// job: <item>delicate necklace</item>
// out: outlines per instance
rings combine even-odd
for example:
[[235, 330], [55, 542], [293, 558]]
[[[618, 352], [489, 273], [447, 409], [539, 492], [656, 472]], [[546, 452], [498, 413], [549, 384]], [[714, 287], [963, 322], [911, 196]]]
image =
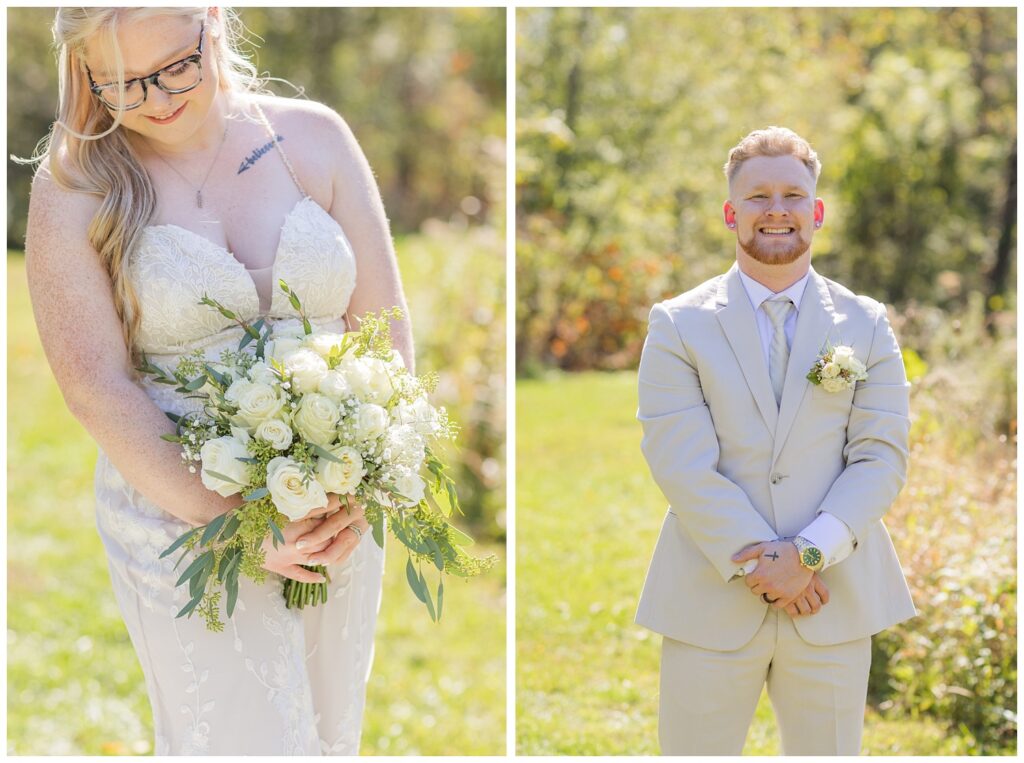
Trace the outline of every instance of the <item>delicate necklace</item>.
[[203, 208], [202, 190], [205, 185], [208, 178], [225, 143], [228, 130], [229, 122], [226, 121], [224, 133], [218, 149], [210, 163], [209, 168], [201, 183], [198, 188], [194, 187], [189, 179], [176, 168], [172, 165], [158, 152], [150, 146], [150, 148], [157, 157], [167, 166], [177, 174], [191, 187], [195, 190], [197, 208]]

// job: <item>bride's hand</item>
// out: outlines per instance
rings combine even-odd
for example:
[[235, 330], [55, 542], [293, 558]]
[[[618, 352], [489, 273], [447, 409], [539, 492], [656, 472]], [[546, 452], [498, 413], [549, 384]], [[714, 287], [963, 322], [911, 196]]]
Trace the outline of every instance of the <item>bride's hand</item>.
[[364, 517], [364, 507], [353, 500], [350, 509], [348, 503], [342, 503], [336, 494], [329, 494], [328, 511], [333, 510], [320, 524], [297, 539], [297, 547], [307, 554], [305, 564], [329, 565], [343, 562], [348, 559], [370, 528]]
[[312, 583], [325, 582], [325, 578], [318, 573], [304, 569], [301, 565], [309, 565], [308, 554], [320, 551], [329, 546], [330, 538], [318, 546], [309, 545], [300, 550], [296, 546], [296, 540], [323, 525], [327, 521], [319, 517], [310, 516], [287, 524], [282, 528], [285, 544], [278, 543], [275, 549], [272, 536], [268, 536], [264, 541], [262, 547], [266, 557], [262, 568], [299, 582]]

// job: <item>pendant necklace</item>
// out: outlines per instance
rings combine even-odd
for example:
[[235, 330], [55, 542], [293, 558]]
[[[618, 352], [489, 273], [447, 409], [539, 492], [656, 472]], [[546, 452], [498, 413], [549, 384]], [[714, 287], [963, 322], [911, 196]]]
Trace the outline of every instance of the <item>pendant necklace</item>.
[[195, 189], [195, 199], [197, 208], [202, 209], [203, 205], [202, 189], [205, 185], [208, 178], [225, 143], [228, 130], [229, 122], [226, 121], [225, 128], [220, 144], [201, 183], [197, 188], [192, 185], [191, 181], [176, 168], [171, 164], [158, 152], [150, 146], [150, 148], [157, 157], [187, 183], [189, 187]]

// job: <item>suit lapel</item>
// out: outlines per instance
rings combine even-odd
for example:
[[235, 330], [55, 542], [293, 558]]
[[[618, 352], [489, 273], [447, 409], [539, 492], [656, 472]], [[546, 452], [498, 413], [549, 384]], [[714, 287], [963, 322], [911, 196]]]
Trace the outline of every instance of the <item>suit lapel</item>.
[[844, 320], [846, 316], [837, 316], [826, 283], [812, 268], [798, 310], [796, 328], [791, 349], [775, 435], [773, 461], [777, 459], [811, 383], [805, 377], [828, 341], [836, 342], [834, 334], [836, 325]]
[[729, 343], [740, 365], [747, 384], [769, 432], [775, 432], [779, 415], [767, 368], [752, 306], [740, 279], [735, 263], [720, 281], [716, 301], [721, 307], [716, 314]]

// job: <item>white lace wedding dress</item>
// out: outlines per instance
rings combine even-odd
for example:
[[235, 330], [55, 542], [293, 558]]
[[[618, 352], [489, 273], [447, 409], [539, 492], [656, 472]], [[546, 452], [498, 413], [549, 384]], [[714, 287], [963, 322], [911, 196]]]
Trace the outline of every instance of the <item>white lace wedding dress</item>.
[[[174, 618], [188, 600], [187, 587], [176, 587], [175, 554], [161, 560], [158, 555], [190, 526], [139, 495], [100, 451], [96, 469], [97, 526], [106, 549], [115, 594], [144, 673], [154, 718], [155, 754], [351, 755], [358, 752], [366, 684], [372, 661], [374, 628], [380, 601], [383, 554], [371, 537], [364, 538], [348, 561], [332, 568], [328, 604], [300, 610], [285, 609], [281, 577], [272, 574], [258, 587], [243, 577], [235, 611], [220, 634], [208, 631], [201, 617]], [[164, 369], [172, 369], [180, 356], [200, 348], [208, 359], [217, 359], [224, 348], [237, 349], [242, 330], [213, 308], [197, 304], [205, 293], [250, 322], [266, 313], [270, 322], [297, 319], [286, 295], [270, 285], [283, 278], [298, 295], [314, 326], [343, 332], [346, 308], [356, 283], [355, 258], [340, 226], [324, 209], [304, 193], [283, 152], [279, 152], [304, 196], [286, 217], [271, 272], [248, 271], [228, 250], [175, 224], [146, 227], [130, 258], [128, 272], [141, 304], [140, 350]], [[172, 387], [143, 381], [143, 387], [161, 409], [181, 414], [187, 407]]]

